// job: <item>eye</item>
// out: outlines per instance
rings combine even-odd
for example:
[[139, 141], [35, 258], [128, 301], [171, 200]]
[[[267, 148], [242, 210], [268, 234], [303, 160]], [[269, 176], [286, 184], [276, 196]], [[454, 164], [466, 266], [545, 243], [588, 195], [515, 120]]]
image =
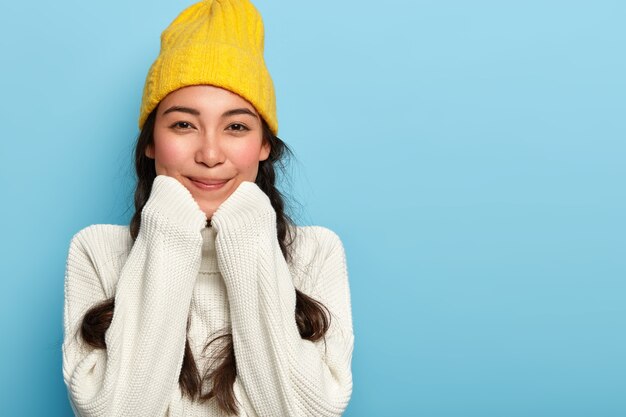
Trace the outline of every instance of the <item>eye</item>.
[[180, 121], [176, 122], [170, 126], [171, 128], [179, 130], [187, 130], [192, 128], [194, 126], [187, 122], [183, 121]]
[[239, 123], [233, 123], [227, 128], [229, 129], [240, 132], [245, 132], [243, 131], [251, 130], [244, 125]]

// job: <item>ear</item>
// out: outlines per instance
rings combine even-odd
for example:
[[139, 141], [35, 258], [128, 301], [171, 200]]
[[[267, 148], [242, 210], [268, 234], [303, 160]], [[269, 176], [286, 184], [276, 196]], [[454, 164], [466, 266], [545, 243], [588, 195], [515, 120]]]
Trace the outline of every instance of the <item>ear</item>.
[[154, 154], [154, 145], [152, 144], [150, 144], [146, 147], [145, 152], [145, 156], [146, 156], [151, 159], [155, 159]]
[[263, 161], [267, 159], [268, 159], [271, 149], [271, 145], [268, 141], [264, 139], [262, 144], [261, 147], [259, 155], [259, 161]]

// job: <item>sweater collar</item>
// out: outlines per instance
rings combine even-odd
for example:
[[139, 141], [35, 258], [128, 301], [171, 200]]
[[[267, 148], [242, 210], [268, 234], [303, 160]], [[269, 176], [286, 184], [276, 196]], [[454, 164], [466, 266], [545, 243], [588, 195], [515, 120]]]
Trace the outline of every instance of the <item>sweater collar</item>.
[[210, 226], [208, 227], [204, 227], [201, 231], [202, 236], [203, 240], [202, 249], [202, 258], [200, 267], [199, 272], [219, 272], [216, 253], [215, 245], [216, 229]]

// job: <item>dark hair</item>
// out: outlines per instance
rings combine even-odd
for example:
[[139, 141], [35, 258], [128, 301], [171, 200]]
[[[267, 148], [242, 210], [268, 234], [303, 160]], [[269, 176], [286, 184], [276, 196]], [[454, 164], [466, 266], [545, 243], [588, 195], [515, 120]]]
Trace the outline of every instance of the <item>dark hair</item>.
[[[208, 342], [204, 349], [208, 349], [213, 343], [223, 339], [224, 341], [212, 357], [222, 361], [215, 367], [209, 366], [205, 374], [201, 376], [195, 362], [188, 340], [186, 341], [182, 367], [179, 378], [179, 385], [183, 394], [194, 400], [203, 402], [215, 397], [219, 408], [230, 414], [238, 413], [233, 387], [237, 373], [234, 347], [231, 333], [225, 333]], [[276, 213], [277, 236], [281, 251], [286, 261], [291, 261], [290, 247], [295, 231], [294, 223], [285, 212], [284, 197], [276, 187], [275, 164], [281, 163], [280, 167], [284, 170], [283, 159], [286, 154], [294, 155], [287, 145], [271, 132], [266, 122], [262, 119], [263, 131], [263, 140], [269, 141], [271, 148], [269, 158], [259, 162], [258, 174], [255, 182], [268, 196]], [[137, 183], [134, 195], [135, 212], [131, 219], [129, 231], [134, 242], [138, 236], [141, 220], [141, 212], [149, 197], [156, 174], [154, 160], [144, 155], [147, 146], [154, 143], [153, 133], [156, 116], [156, 108], [148, 116], [138, 137], [134, 152]], [[296, 300], [295, 317], [300, 336], [306, 340], [317, 341], [323, 338], [330, 325], [330, 312], [323, 304], [296, 289]], [[115, 296], [94, 306], [85, 314], [80, 331], [82, 337], [87, 344], [95, 348], [106, 349], [105, 332], [109, 327], [113, 316]], [[203, 385], [212, 381], [212, 390], [203, 393]]]

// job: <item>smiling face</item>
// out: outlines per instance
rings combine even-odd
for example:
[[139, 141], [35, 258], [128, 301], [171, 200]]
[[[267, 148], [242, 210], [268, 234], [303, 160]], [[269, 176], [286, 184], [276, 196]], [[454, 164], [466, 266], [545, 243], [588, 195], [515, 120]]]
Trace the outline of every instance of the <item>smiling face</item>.
[[157, 110], [153, 135], [154, 144], [146, 148], [145, 155], [155, 161], [156, 175], [167, 175], [175, 178], [189, 190], [197, 203], [210, 219], [219, 206], [235, 191], [241, 182], [248, 181], [255, 182], [258, 170], [259, 162], [268, 158], [270, 151], [270, 144], [263, 140], [263, 132], [261, 119], [254, 107], [247, 101], [238, 95], [221, 88], [208, 85], [186, 86], [169, 94], [160, 103]]

